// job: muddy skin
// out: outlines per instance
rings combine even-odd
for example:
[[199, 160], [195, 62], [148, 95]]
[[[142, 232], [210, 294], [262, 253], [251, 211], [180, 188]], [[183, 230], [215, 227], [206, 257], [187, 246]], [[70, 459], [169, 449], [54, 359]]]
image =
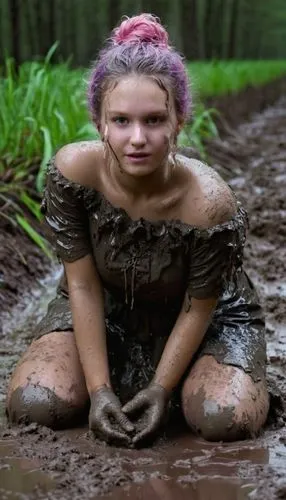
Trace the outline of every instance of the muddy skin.
[[48, 388], [37, 385], [30, 384], [24, 387], [15, 389], [10, 398], [7, 410], [7, 415], [10, 421], [17, 424], [23, 423], [28, 424], [32, 422], [54, 429], [58, 429], [75, 427], [86, 419], [88, 407], [82, 408], [75, 407], [58, 397], [53, 391]]
[[243, 440], [252, 437], [252, 433], [247, 421], [238, 423], [235, 422], [235, 409], [232, 405], [221, 407], [215, 400], [208, 400], [204, 390], [200, 389], [192, 398], [192, 408], [195, 409], [193, 419], [197, 424], [193, 426], [191, 421], [188, 422], [193, 432], [204, 437], [207, 441], [222, 441], [227, 442]]
[[[161, 425], [167, 412], [167, 407], [169, 399], [169, 396], [166, 390], [159, 384], [151, 382], [148, 387], [136, 394], [135, 397], [124, 406], [123, 411], [131, 420], [133, 416], [135, 427], [135, 434], [132, 438], [132, 445], [141, 445], [147, 441], [152, 441]], [[138, 416], [139, 418], [139, 426], [138, 423]]]
[[89, 427], [95, 435], [107, 442], [115, 444], [130, 446], [132, 445], [132, 434], [134, 434], [135, 428], [134, 426], [128, 418], [122, 411], [120, 401], [111, 388], [104, 386], [90, 394], [91, 405], [89, 415]]

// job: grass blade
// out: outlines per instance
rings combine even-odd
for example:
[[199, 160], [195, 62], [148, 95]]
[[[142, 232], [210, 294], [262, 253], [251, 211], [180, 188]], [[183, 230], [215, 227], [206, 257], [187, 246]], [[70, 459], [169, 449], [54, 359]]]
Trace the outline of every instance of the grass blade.
[[43, 134], [44, 138], [44, 153], [42, 161], [39, 170], [36, 180], [36, 187], [38, 191], [38, 192], [42, 192], [44, 187], [45, 180], [45, 176], [47, 165], [48, 160], [52, 157], [53, 150], [50, 131], [47, 127], [41, 127], [40, 129]]
[[22, 216], [18, 214], [16, 214], [16, 219], [18, 223], [24, 230], [28, 235], [36, 244], [46, 255], [48, 257], [52, 260], [53, 257], [51, 251], [50, 251], [46, 242], [42, 236], [37, 233], [30, 224], [25, 217]]

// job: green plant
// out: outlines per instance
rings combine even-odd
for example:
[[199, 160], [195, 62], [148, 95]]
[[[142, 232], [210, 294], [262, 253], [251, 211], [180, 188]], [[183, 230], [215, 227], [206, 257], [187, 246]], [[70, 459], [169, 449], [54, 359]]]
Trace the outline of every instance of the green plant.
[[49, 61], [57, 47], [56, 43], [51, 49], [43, 62], [30, 62], [22, 64], [16, 73], [14, 61], [8, 57], [3, 70], [5, 76], [0, 79], [0, 179], [0, 215], [14, 224], [20, 225], [33, 240], [43, 249], [44, 241], [36, 236], [31, 225], [25, 217], [27, 211], [37, 218], [41, 218], [39, 203], [45, 180], [45, 174], [47, 162], [55, 150], [66, 143], [96, 137], [96, 131], [88, 122], [88, 114], [85, 104], [83, 70], [70, 70], [68, 63], [52, 66]]
[[210, 139], [218, 136], [218, 131], [215, 122], [214, 118], [218, 113], [216, 109], [212, 108], [207, 109], [201, 104], [199, 104], [196, 109], [194, 116], [190, 124], [187, 124], [184, 129], [181, 133], [179, 137], [179, 144], [186, 146], [192, 146], [199, 152], [201, 157], [205, 160], [207, 160], [207, 156], [205, 147], [205, 143], [206, 139]]
[[224, 94], [237, 92], [250, 85], [255, 86], [259, 86], [273, 80], [286, 73], [286, 60], [279, 60], [265, 61], [261, 60], [253, 61], [234, 61], [215, 60], [211, 61], [201, 61], [189, 63], [187, 65], [194, 92], [199, 94], [201, 98], [209, 96], [215, 96]]

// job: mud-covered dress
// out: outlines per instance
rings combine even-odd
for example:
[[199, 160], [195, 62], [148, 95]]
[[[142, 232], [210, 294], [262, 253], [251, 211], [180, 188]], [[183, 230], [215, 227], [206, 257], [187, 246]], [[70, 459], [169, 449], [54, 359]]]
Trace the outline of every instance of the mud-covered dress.
[[[133, 221], [124, 209], [115, 207], [99, 192], [66, 179], [51, 160], [48, 171], [46, 187], [42, 207], [49, 230], [51, 241], [59, 258], [69, 263], [92, 253], [104, 289], [106, 326], [109, 361], [112, 383], [124, 402], [150, 381], [183, 303], [186, 290], [191, 301], [192, 296], [199, 299], [217, 296], [219, 300], [210, 326], [196, 356], [211, 354], [220, 362], [240, 367], [251, 375], [255, 381], [264, 376], [266, 353], [264, 335], [264, 321], [254, 288], [241, 266], [247, 219], [246, 213], [238, 202], [237, 213], [230, 221], [208, 229], [201, 229], [177, 220], [148, 221], [143, 219]], [[65, 278], [59, 285], [55, 299], [51, 301], [46, 315], [37, 327], [37, 337], [52, 331], [73, 330], [72, 319]]]

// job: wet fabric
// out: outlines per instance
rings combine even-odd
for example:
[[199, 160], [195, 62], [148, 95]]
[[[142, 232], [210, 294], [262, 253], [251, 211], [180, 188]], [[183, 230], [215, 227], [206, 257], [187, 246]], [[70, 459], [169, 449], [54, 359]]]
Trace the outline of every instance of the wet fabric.
[[[150, 221], [143, 219], [133, 221], [122, 208], [114, 207], [101, 193], [66, 179], [51, 160], [47, 177], [47, 185], [43, 200], [42, 208], [50, 233], [50, 239], [60, 259], [70, 263], [90, 253], [94, 256], [96, 265], [105, 293], [105, 309], [108, 349], [113, 382], [121, 393], [136, 392], [150, 381], [181, 308], [186, 291], [191, 301], [192, 297], [198, 298], [219, 297], [218, 304], [210, 326], [197, 355], [211, 354], [220, 362], [241, 367], [257, 381], [264, 376], [266, 355], [264, 336], [264, 323], [256, 292], [242, 268], [242, 258], [247, 222], [247, 214], [237, 201], [237, 214], [228, 222], [206, 230], [174, 220]], [[59, 330], [72, 330], [72, 320], [65, 276], [59, 286], [56, 298], [50, 304], [47, 314], [37, 328], [36, 336]]]

